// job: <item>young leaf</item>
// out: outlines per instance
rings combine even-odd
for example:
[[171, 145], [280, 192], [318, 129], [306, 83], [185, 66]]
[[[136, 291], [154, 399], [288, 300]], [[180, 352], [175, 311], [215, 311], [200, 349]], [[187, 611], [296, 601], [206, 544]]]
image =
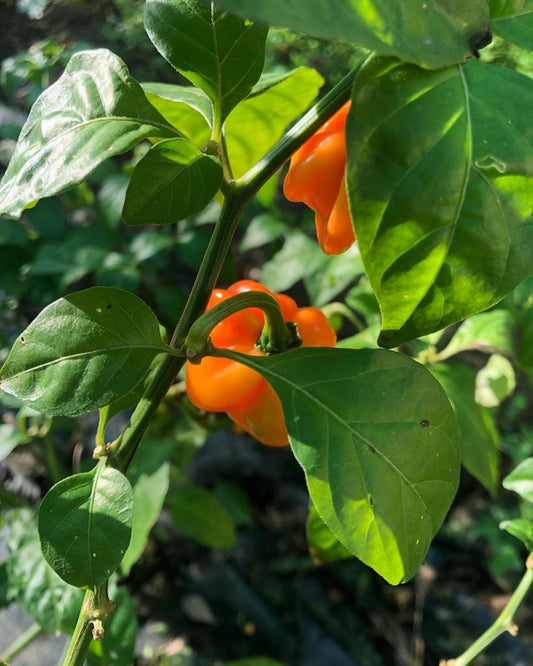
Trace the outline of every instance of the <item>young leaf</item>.
[[186, 535], [208, 546], [222, 548], [233, 548], [236, 538], [235, 527], [230, 515], [214, 494], [200, 486], [192, 485], [187, 485], [170, 494], [167, 499], [168, 508], [177, 527]]
[[495, 33], [507, 41], [525, 49], [530, 50], [533, 42], [533, 0], [490, 0], [491, 26]]
[[519, 518], [505, 521], [500, 524], [500, 529], [503, 529], [515, 537], [522, 541], [529, 552], [533, 551], [533, 524], [531, 521], [524, 519]]
[[533, 458], [528, 458], [518, 465], [502, 482], [503, 487], [516, 493], [526, 501], [533, 503]]
[[123, 213], [124, 222], [131, 225], [148, 224], [169, 224], [199, 212], [209, 203], [218, 191], [222, 181], [222, 169], [220, 163], [213, 157], [204, 154], [192, 143], [186, 139], [177, 138], [158, 142], [148, 152], [135, 167], [127, 190]]
[[118, 471], [99, 463], [91, 472], [78, 474], [66, 478], [55, 485], [45, 496], [40, 507], [38, 524], [43, 555], [55, 572], [68, 583], [77, 587], [95, 587], [102, 584], [118, 567], [130, 542], [133, 506], [133, 495], [131, 486], [125, 476]]
[[312, 501], [324, 522], [346, 548], [391, 583], [397, 584], [412, 577], [421, 563], [450, 506], [458, 486], [460, 457], [457, 429], [452, 409], [441, 387], [425, 368], [402, 354], [380, 350], [358, 350], [318, 348], [302, 348], [270, 357], [247, 356], [228, 350], [218, 350], [217, 354], [231, 358], [258, 371], [273, 387], [282, 401], [286, 424], [293, 452], [304, 469]]
[[361, 2], [350, 0], [255, 0], [217, 0], [216, 4], [241, 16], [271, 25], [288, 28], [322, 38], [354, 42], [385, 55], [394, 55], [408, 62], [413, 62], [427, 68], [439, 68], [462, 61], [488, 40], [489, 22], [488, 3], [484, 0], [434, 0], [430, 2], [421, 2], [417, 0], [368, 0]]
[[498, 487], [499, 453], [498, 449], [499, 437], [491, 412], [475, 401], [476, 379], [476, 373], [474, 369], [464, 363], [453, 362], [429, 367], [430, 372], [438, 379], [446, 392], [455, 412], [463, 447], [463, 466], [494, 496]]
[[246, 97], [260, 76], [264, 61], [266, 29], [235, 17], [216, 8], [214, 1], [204, 4], [196, 0], [147, 0], [145, 8], [145, 28], [154, 45], [167, 61], [193, 83], [207, 93], [213, 104], [215, 123], [221, 123], [238, 103]]
[[312, 69], [302, 67], [290, 72], [285, 73], [281, 76], [264, 76], [249, 97], [239, 104], [228, 117], [225, 124], [225, 137], [233, 175], [239, 177], [258, 162], [281, 137], [286, 127], [304, 113], [314, 100], [324, 82], [319, 73]]
[[347, 178], [351, 210], [365, 267], [383, 313], [383, 328], [379, 343], [390, 348], [441, 328], [494, 305], [533, 271], [533, 124], [523, 109], [533, 105], [533, 80], [504, 67], [474, 62], [432, 73], [388, 59], [376, 59], [363, 69], [354, 87], [354, 111], [347, 120], [348, 167]]
[[204, 146], [209, 140], [213, 123], [213, 111], [210, 99], [202, 90], [189, 86], [183, 86], [161, 83], [143, 83], [142, 86], [148, 100], [170, 124], [174, 126], [183, 134], [200, 147]]
[[38, 411], [50, 414], [73, 415], [88, 413], [113, 402], [130, 392], [145, 375], [154, 357], [168, 349], [161, 341], [158, 322], [150, 308], [136, 296], [118, 289], [105, 287], [93, 287], [62, 298], [47, 306], [17, 339], [0, 373], [0, 388]]
[[141, 140], [150, 136], [167, 138], [176, 136], [177, 132], [148, 102], [139, 84], [131, 77], [125, 64], [108, 50], [80, 51], [71, 58], [64, 73], [57, 82], [44, 91], [35, 103], [21, 132], [14, 154], [0, 186], [0, 213], [17, 216], [43, 196], [51, 196], [81, 181], [104, 160], [130, 149]]
[[516, 390], [516, 376], [513, 366], [507, 358], [498, 354], [494, 354], [489, 359], [484, 367], [477, 373], [475, 398], [477, 403], [486, 407], [495, 407], [499, 405]]

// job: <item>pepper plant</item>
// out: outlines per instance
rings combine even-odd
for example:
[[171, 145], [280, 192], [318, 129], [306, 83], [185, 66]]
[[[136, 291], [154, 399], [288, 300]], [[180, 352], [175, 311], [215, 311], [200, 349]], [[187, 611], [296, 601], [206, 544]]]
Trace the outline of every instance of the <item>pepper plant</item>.
[[[456, 494], [464, 444], [466, 461], [471, 459], [455, 401], [447, 398], [450, 381], [436, 365], [432, 372], [397, 348], [493, 307], [533, 273], [533, 104], [533, 80], [516, 70], [480, 60], [480, 52], [496, 35], [527, 50], [531, 45], [533, 3], [492, 0], [374, 1], [272, 0], [146, 0], [145, 28], [157, 51], [193, 85], [139, 84], [117, 56], [103, 48], [73, 54], [62, 76], [36, 99], [0, 187], [0, 213], [16, 218], [39, 201], [83, 182], [102, 162], [148, 141], [149, 147], [132, 172], [121, 217], [127, 225], [168, 225], [202, 211], [213, 199], [221, 203], [220, 214], [186, 304], [169, 339], [162, 335], [156, 316], [140, 298], [119, 288], [95, 287], [69, 294], [47, 306], [17, 339], [0, 373], [0, 388], [46, 416], [101, 413], [92, 470], [59, 480], [41, 502], [38, 531], [45, 559], [65, 582], [86, 592], [64, 665], [82, 664], [91, 639], [101, 640], [113, 606], [108, 593], [108, 580], [118, 568], [130, 542], [134, 507], [132, 488], [126, 475], [152, 417], [186, 362], [203, 369], [197, 394], [208, 394], [216, 383], [205, 370], [218, 362], [240, 364], [243, 377], [262, 377], [280, 400], [289, 444], [305, 475], [315, 518], [350, 552], [395, 586], [414, 577]], [[377, 349], [304, 345], [281, 301], [263, 290], [232, 291], [205, 313], [244, 208], [293, 155], [292, 193], [297, 179], [310, 195], [290, 195], [316, 207], [318, 223], [327, 225], [341, 208], [348, 223], [348, 246], [355, 235], [362, 263], [382, 315]], [[263, 71], [268, 25], [292, 28], [320, 38], [345, 40], [364, 52], [357, 67], [311, 106], [322, 79], [316, 72], [301, 69], [281, 76]], [[245, 354], [231, 340], [217, 346], [216, 326], [251, 312], [260, 324], [259, 349]], [[305, 171], [322, 133], [343, 145], [335, 164], [325, 157], [319, 170]], [[121, 435], [109, 442], [105, 427], [112, 416], [130, 405], [135, 407]], [[510, 618], [532, 583], [529, 569], [506, 618]], [[265, 400], [260, 409], [263, 421], [276, 417]], [[487, 640], [460, 662], [465, 665], [487, 644]], [[332, 118], [341, 108], [343, 131]], [[324, 214], [321, 196], [334, 199]], [[233, 419], [247, 428], [246, 414]], [[521, 525], [520, 536], [532, 530]]]

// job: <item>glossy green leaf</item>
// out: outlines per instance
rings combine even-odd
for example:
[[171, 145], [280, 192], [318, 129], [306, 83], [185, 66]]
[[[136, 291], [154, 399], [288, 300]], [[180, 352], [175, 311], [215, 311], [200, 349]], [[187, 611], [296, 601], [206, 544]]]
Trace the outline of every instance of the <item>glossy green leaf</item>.
[[322, 348], [302, 348], [270, 357], [247, 356], [227, 350], [218, 352], [256, 370], [270, 382], [282, 401], [288, 433], [293, 451], [304, 470], [312, 501], [324, 522], [344, 546], [393, 585], [412, 578], [425, 556], [432, 538], [439, 528], [450, 506], [458, 486], [460, 455], [457, 429], [452, 409], [441, 387], [425, 368], [402, 354], [380, 350], [350, 350]]
[[484, 367], [477, 373], [475, 397], [477, 403], [486, 407], [495, 407], [499, 405], [508, 397], [514, 393], [516, 386], [516, 376], [513, 366], [509, 360], [503, 356], [494, 353], [489, 359]]
[[146, 374], [154, 357], [168, 349], [161, 341], [158, 322], [150, 308], [136, 296], [121, 290], [105, 287], [93, 287], [59, 299], [44, 309], [32, 323], [17, 339], [6, 362], [0, 372], [0, 388], [38, 411], [50, 414], [73, 415], [91, 412], [118, 399], [131, 391]]
[[157, 440], [144, 438], [141, 443], [128, 470], [127, 477], [133, 488], [133, 509], [132, 530], [130, 543], [121, 564], [121, 570], [125, 576], [129, 574], [131, 568], [143, 553], [151, 530], [161, 512], [169, 485], [170, 466], [169, 459], [175, 444], [173, 440]]
[[356, 0], [254, 0], [217, 0], [217, 4], [244, 17], [271, 25], [285, 27], [317, 37], [355, 42], [369, 49], [429, 68], [438, 68], [462, 61], [488, 40], [489, 18], [488, 3], [484, 0], [434, 0], [430, 2], [420, 2], [416, 0], [368, 0], [364, 2]]
[[9, 556], [7, 567], [9, 583], [15, 600], [31, 618], [50, 634], [65, 629], [72, 607], [81, 607], [84, 592], [69, 585], [60, 578], [47, 563], [43, 557], [34, 513], [27, 509], [14, 511], [10, 517], [7, 544]]
[[525, 546], [529, 552], [533, 551], [533, 524], [531, 521], [524, 519], [519, 518], [505, 521], [500, 524], [500, 528], [506, 531], [521, 541]]
[[475, 402], [475, 391], [476, 373], [474, 369], [466, 364], [455, 362], [431, 366], [429, 369], [442, 385], [448, 396], [455, 412], [462, 443], [463, 457], [463, 464], [468, 471], [494, 495], [498, 487], [499, 455], [498, 447], [499, 443], [499, 436], [491, 412], [486, 408]]
[[193, 215], [205, 208], [218, 191], [222, 181], [222, 169], [220, 163], [213, 157], [204, 154], [192, 143], [185, 139], [178, 138], [157, 142], [135, 167], [127, 190], [123, 213], [124, 222], [131, 225], [150, 224], [169, 224]]
[[533, 104], [533, 80], [504, 67], [473, 61], [464, 66], [431, 72], [384, 58], [371, 61], [361, 72], [354, 85], [354, 112], [347, 117], [348, 164], [347, 179], [352, 214], [367, 274], [380, 303], [383, 319], [381, 345], [393, 347], [491, 307], [533, 272], [533, 124], [525, 110]]
[[232, 111], [225, 123], [225, 138], [233, 175], [238, 178], [258, 162], [282, 136], [286, 127], [304, 113], [313, 102], [324, 82], [322, 76], [314, 70], [304, 67], [280, 75], [270, 75], [262, 78], [255, 90]]
[[310, 503], [308, 516], [306, 526], [306, 533], [310, 555], [314, 563], [318, 565], [341, 560], [353, 557], [351, 552], [344, 547], [324, 522], [314, 507], [312, 503]]
[[521, 463], [503, 480], [502, 484], [506, 489], [514, 492], [527, 501], [533, 503], [533, 458], [528, 458]]
[[187, 485], [169, 494], [167, 504], [174, 522], [182, 533], [203, 544], [213, 547], [224, 548], [231, 548], [235, 545], [236, 536], [235, 527], [230, 515], [226, 509], [213, 493], [199, 486], [193, 485]]
[[131, 485], [122, 473], [106, 466], [100, 462], [91, 472], [72, 475], [57, 483], [46, 495], [41, 504], [39, 514], [39, 532], [43, 555], [50, 565], [63, 580], [77, 587], [95, 587], [102, 584], [118, 567], [130, 542], [133, 507], [133, 495]]
[[206, 145], [210, 138], [213, 121], [213, 111], [210, 99], [202, 90], [189, 86], [183, 86], [161, 83], [143, 83], [142, 86], [149, 101], [169, 123], [200, 147]]
[[214, 3], [203, 4], [197, 0], [147, 0], [145, 7], [145, 28], [154, 45], [168, 62], [208, 95], [213, 104], [215, 118], [221, 122], [240, 101], [247, 96], [258, 79], [263, 68], [267, 29], [241, 20], [214, 7]]
[[491, 26], [495, 33], [507, 41], [517, 45], [527, 50], [531, 50], [533, 43], [533, 0], [490, 0]]
[[139, 84], [131, 77], [124, 63], [109, 51], [101, 49], [93, 51], [82, 51], [72, 57], [63, 75], [37, 99], [22, 130], [13, 156], [0, 186], [0, 212], [16, 216], [43, 196], [52, 196], [81, 181], [104, 160], [128, 150], [147, 136], [174, 137], [176, 132], [147, 100]]
[[482, 351], [488, 353], [500, 353], [512, 355], [514, 346], [513, 339], [513, 332], [515, 320], [512, 312], [504, 309], [497, 309], [492, 311], [472, 316], [461, 324], [444, 350], [439, 353], [439, 359], [444, 360], [463, 351], [472, 350]]

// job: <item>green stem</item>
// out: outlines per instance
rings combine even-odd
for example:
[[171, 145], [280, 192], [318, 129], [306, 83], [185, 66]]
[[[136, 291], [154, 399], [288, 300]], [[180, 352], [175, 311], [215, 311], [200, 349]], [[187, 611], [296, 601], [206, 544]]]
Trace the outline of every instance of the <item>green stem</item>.
[[212, 349], [209, 342], [209, 335], [218, 324], [231, 315], [248, 308], [254, 307], [263, 310], [265, 317], [265, 323], [260, 339], [261, 348], [268, 353], [284, 351], [291, 343], [291, 336], [284, 320], [278, 303], [270, 294], [258, 291], [249, 291], [237, 294], [225, 301], [221, 302], [199, 317], [191, 327], [184, 343], [185, 356], [192, 362], [197, 362]]
[[[222, 188], [225, 198], [220, 217], [215, 227], [187, 303], [170, 342], [172, 348], [181, 349], [191, 326], [204, 312], [211, 293], [215, 286], [224, 260], [228, 252], [242, 212], [247, 203], [298, 148], [336, 111], [348, 100], [353, 80], [361, 65], [359, 65], [310, 110], [269, 152], [259, 163], [233, 184], [226, 181]], [[119, 438], [107, 447], [109, 464], [123, 471], [127, 469], [152, 417], [184, 363], [183, 359], [167, 356], [161, 360], [158, 371], [135, 409], [127, 426]]]
[[62, 661], [62, 666], [83, 666], [86, 653], [92, 640], [92, 624], [95, 607], [95, 596], [93, 590], [88, 590], [85, 595], [76, 626], [64, 658]]
[[33, 624], [7, 647], [4, 653], [0, 657], [0, 661], [9, 662], [19, 654], [40, 635], [44, 632], [39, 624]]
[[533, 584], [533, 553], [529, 557], [526, 571], [521, 581], [503, 610], [495, 621], [463, 654], [456, 659], [447, 663], [451, 666], [466, 666], [472, 662], [482, 651], [501, 635], [509, 631], [513, 635], [518, 631], [514, 622], [514, 616], [517, 610], [524, 600], [530, 589]]

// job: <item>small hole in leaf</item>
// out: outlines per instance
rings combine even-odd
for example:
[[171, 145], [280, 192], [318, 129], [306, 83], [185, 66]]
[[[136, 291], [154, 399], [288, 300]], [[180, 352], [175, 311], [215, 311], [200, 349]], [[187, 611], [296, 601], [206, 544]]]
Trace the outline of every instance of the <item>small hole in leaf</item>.
[[102, 308], [97, 308], [96, 311], [98, 313], [102, 313]]
[[367, 444], [367, 446], [370, 452], [372, 453], [376, 453], [376, 450], [374, 446], [370, 444]]
[[23, 343], [24, 345], [25, 341], [26, 341], [24, 336], [21, 336], [20, 339], [21, 343]]
[[430, 426], [430, 422], [428, 420], [424, 419], [420, 421], [420, 425], [425, 428]]
[[112, 306], [110, 305], [112, 304], [109, 304], [106, 306], [108, 310], [110, 310]]

